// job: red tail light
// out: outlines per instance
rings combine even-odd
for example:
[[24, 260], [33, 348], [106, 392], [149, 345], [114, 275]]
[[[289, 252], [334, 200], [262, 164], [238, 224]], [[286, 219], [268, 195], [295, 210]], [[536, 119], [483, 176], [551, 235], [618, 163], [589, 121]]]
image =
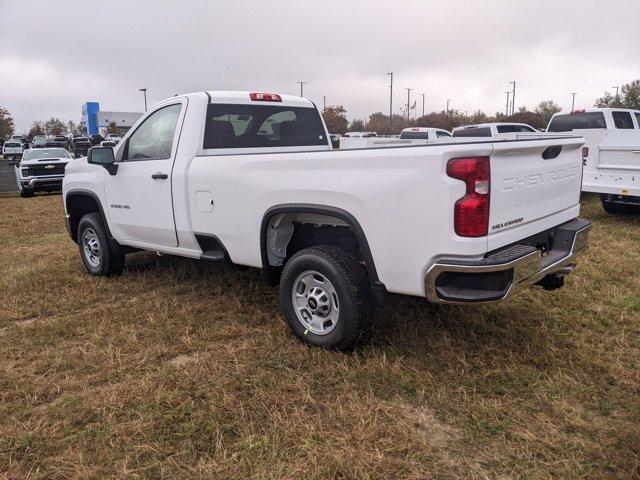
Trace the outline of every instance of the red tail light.
[[268, 93], [264, 93], [252, 92], [254, 93], [250, 93], [250, 99], [253, 101], [261, 101], [278, 102], [282, 102], [282, 100], [281, 96], [277, 94]]
[[490, 157], [471, 157], [467, 158], [457, 158], [449, 160], [447, 164], [447, 176], [464, 181], [466, 185], [466, 195], [456, 202], [454, 212], [454, 228], [457, 235], [463, 237], [482, 237], [488, 235], [488, 228], [490, 205]]

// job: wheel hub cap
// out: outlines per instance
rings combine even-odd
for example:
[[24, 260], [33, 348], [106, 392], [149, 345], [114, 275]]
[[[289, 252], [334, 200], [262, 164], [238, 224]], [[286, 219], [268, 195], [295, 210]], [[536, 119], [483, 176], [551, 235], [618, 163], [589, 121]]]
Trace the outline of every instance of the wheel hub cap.
[[331, 332], [337, 324], [339, 316], [339, 309], [337, 293], [331, 282], [323, 275], [316, 271], [309, 270], [300, 274], [293, 283], [292, 294], [292, 301], [298, 319], [305, 328], [305, 333], [310, 332], [319, 335], [325, 335]]
[[95, 268], [99, 266], [101, 261], [101, 248], [99, 240], [95, 232], [92, 228], [88, 228], [83, 232], [82, 239], [82, 243], [83, 251], [85, 258], [90, 265]]

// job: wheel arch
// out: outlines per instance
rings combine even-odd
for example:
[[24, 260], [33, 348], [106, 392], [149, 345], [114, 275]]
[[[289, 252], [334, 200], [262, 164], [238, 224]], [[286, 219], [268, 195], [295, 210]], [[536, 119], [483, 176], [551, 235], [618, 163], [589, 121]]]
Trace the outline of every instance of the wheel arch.
[[76, 244], [77, 242], [78, 227], [81, 217], [89, 213], [99, 213], [109, 238], [113, 238], [111, 234], [102, 204], [98, 196], [93, 192], [86, 190], [77, 189], [67, 192], [64, 199], [66, 214], [67, 231]]
[[267, 248], [267, 229], [272, 218], [276, 215], [284, 213], [305, 213], [325, 215], [330, 217], [334, 217], [344, 222], [352, 231], [360, 247], [365, 264], [370, 284], [374, 290], [387, 290], [379, 279], [371, 251], [363, 229], [357, 219], [349, 212], [340, 208], [332, 206], [316, 204], [281, 204], [269, 208], [263, 215], [260, 232], [260, 245], [262, 266], [266, 276], [267, 282], [274, 283], [273, 273], [274, 267], [269, 262]]

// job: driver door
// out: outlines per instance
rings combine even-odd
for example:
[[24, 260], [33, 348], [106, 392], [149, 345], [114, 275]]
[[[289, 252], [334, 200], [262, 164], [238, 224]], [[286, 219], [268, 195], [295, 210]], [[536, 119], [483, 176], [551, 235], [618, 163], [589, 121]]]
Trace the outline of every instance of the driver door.
[[172, 200], [172, 167], [176, 156], [179, 133], [187, 105], [187, 99], [172, 99], [171, 103], [160, 106], [148, 115], [124, 141], [116, 175], [105, 175], [105, 191], [108, 205], [106, 205], [112, 231], [115, 238], [124, 243], [142, 243], [161, 246], [175, 247], [178, 243], [175, 227]]

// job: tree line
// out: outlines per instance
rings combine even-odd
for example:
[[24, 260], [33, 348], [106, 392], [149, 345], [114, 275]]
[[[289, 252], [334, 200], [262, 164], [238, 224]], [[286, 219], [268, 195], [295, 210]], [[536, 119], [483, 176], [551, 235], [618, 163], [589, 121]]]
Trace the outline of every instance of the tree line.
[[[349, 123], [346, 116], [347, 112], [343, 105], [329, 106], [323, 110], [323, 117], [330, 133], [343, 134], [349, 131], [372, 131], [382, 135], [398, 135], [402, 129], [409, 127], [426, 127], [441, 128], [450, 131], [454, 128], [463, 125], [492, 122], [507, 122], [526, 123], [538, 129], [544, 129], [553, 115], [562, 109], [551, 100], [543, 100], [532, 111], [523, 106], [516, 113], [509, 115], [499, 112], [489, 116], [484, 111], [478, 110], [469, 115], [454, 109], [430, 113], [416, 118], [408, 119], [398, 114], [393, 114], [390, 121], [389, 115], [381, 112], [376, 112], [372, 114], [365, 120], [356, 119]], [[618, 94], [614, 96], [608, 91], [601, 97], [597, 98], [593, 105], [597, 107], [606, 107], [640, 109], [640, 80], [636, 80], [622, 86]]]

